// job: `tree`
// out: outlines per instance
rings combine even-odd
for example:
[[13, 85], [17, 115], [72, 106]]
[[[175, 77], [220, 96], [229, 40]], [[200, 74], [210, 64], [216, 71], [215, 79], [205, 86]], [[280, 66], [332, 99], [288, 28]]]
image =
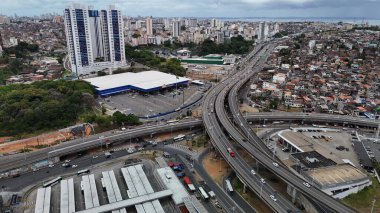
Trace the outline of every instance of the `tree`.
[[127, 124], [128, 120], [128, 117], [124, 114], [119, 111], [117, 111], [113, 114], [112, 118], [114, 122], [115, 123], [119, 125], [126, 124]]
[[[44, 131], [59, 128], [66, 127], [75, 123], [81, 115], [86, 113], [92, 106], [86, 104], [83, 99], [84, 93], [93, 98], [94, 91], [91, 85], [83, 81], [61, 81], [41, 81], [30, 84], [15, 85], [11, 85], [0, 87], [0, 136], [14, 136], [32, 133], [36, 131]], [[87, 121], [94, 118], [87, 117]]]
[[171, 41], [170, 40], [166, 40], [165, 42], [164, 40], [164, 47], [171, 48]]

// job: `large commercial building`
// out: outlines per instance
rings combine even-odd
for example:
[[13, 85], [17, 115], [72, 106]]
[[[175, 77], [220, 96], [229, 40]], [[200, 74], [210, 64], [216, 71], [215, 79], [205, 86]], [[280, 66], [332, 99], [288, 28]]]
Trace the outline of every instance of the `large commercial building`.
[[68, 50], [72, 71], [78, 75], [76, 76], [81, 76], [109, 68], [114, 69], [121, 67], [126, 66], [125, 52], [124, 47], [124, 39], [122, 13], [113, 6], [109, 6], [108, 10], [95, 10], [91, 7], [84, 6], [79, 4], [71, 4], [71, 6], [65, 9], [65, 26]]
[[88, 82], [95, 87], [95, 89], [100, 96], [105, 96], [112, 95], [128, 91], [133, 90], [141, 92], [150, 92], [173, 87], [184, 85], [188, 85], [190, 79], [156, 71], [145, 71], [147, 72], [131, 73], [125, 73], [113, 75], [109, 75], [101, 77], [89, 78], [84, 80]]
[[[293, 170], [301, 175], [311, 184], [327, 194], [337, 199], [341, 199], [351, 194], [356, 193], [372, 183], [368, 176], [364, 173], [352, 163], [347, 163], [342, 159], [335, 155], [328, 149], [318, 144], [309, 134], [316, 135], [328, 135], [329, 132], [336, 132], [340, 130], [325, 128], [321, 129], [312, 127], [308, 128], [293, 128], [293, 130], [283, 130], [278, 133], [279, 138], [278, 143], [289, 150], [290, 154], [289, 158], [292, 163], [291, 167]], [[322, 140], [327, 144], [326, 140]]]

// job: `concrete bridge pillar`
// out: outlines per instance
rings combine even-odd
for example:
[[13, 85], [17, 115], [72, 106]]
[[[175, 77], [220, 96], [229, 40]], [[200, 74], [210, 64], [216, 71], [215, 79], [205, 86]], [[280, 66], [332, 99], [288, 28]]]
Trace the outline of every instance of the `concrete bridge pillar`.
[[244, 183], [240, 177], [238, 177], [239, 181], [243, 184], [243, 193], [246, 193], [246, 186], [245, 181]]
[[287, 188], [287, 192], [292, 198], [292, 203], [296, 203], [298, 194], [299, 194], [296, 189], [296, 188], [289, 184], [288, 184]]

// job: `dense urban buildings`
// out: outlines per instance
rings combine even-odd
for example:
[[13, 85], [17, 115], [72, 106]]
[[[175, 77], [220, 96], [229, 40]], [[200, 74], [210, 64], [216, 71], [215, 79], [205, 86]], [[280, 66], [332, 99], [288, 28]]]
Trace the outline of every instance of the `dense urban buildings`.
[[121, 11], [116, 10], [114, 6], [110, 6], [107, 10], [95, 10], [90, 7], [84, 6], [77, 4], [72, 4], [69, 8], [65, 9], [65, 23], [68, 51], [70, 56], [71, 70], [79, 76], [94, 73], [97, 71], [108, 69], [115, 69], [126, 65], [124, 46], [124, 36], [122, 15]]

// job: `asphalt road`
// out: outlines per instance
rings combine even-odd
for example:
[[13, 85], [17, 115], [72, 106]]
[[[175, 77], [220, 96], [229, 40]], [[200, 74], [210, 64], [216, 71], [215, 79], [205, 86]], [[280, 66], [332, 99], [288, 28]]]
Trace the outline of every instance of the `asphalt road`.
[[94, 135], [84, 139], [78, 139], [67, 142], [51, 147], [50, 147], [33, 152], [0, 157], [0, 172], [5, 172], [25, 166], [29, 166], [30, 164], [55, 157], [58, 157], [102, 146], [104, 147], [106, 143], [110, 144], [115, 143], [129, 142], [130, 139], [149, 135], [174, 131], [184, 129], [188, 129], [197, 127], [201, 125], [201, 120], [183, 120], [179, 122], [170, 124], [164, 123], [160, 123], [153, 125], [140, 126], [130, 130], [122, 131], [116, 130]]
[[[239, 78], [230, 80], [230, 84], [226, 84], [225, 89], [219, 92], [218, 99], [215, 106], [218, 117], [224, 128], [233, 139], [237, 142], [252, 156], [261, 163], [268, 169], [288, 183], [295, 187], [300, 192], [310, 199], [314, 200], [318, 204], [318, 208], [323, 210], [323, 212], [355, 212], [355, 211], [342, 203], [329, 196], [320, 190], [313, 187], [309, 188], [304, 185], [304, 181], [296, 175], [289, 171], [286, 166], [281, 163], [278, 159], [272, 156], [271, 152], [265, 144], [252, 130], [248, 123], [244, 118], [239, 110], [238, 101], [236, 98], [241, 87], [255, 72], [251, 72], [251, 70], [243, 70]], [[231, 121], [230, 122], [224, 107], [224, 102], [226, 95], [229, 90], [231, 90], [228, 97], [229, 108], [233, 117], [236, 127], [234, 127]], [[266, 60], [265, 56], [260, 58], [262, 62]], [[236, 129], [239, 128], [244, 134], [244, 135]], [[254, 71], [258, 71], [260, 69], [254, 69]], [[274, 165], [275, 162], [280, 165]], [[234, 86], [231, 89], [230, 86]]]
[[[149, 135], [153, 133], [169, 132], [181, 129], [195, 128], [202, 126], [202, 121], [198, 120], [185, 120], [169, 125], [163, 123], [159, 123], [146, 126], [140, 127], [123, 132], [116, 130], [103, 133], [83, 139], [78, 139], [63, 143], [56, 146], [47, 148], [29, 153], [0, 157], [0, 172], [4, 172], [19, 168], [45, 159], [77, 152], [81, 150], [85, 150], [99, 146], [101, 142], [110, 137], [110, 143], [124, 141], [128, 141], [132, 138]], [[255, 113], [246, 115], [249, 121], [263, 121], [267, 120], [280, 121], [291, 121], [328, 122], [357, 125], [362, 126], [376, 128], [378, 125], [378, 121], [363, 118], [347, 116], [334, 115], [315, 113], [281, 113], [276, 112], [272, 113]], [[105, 136], [103, 140], [99, 139], [100, 136]]]
[[[205, 151], [198, 156], [192, 163], [195, 170], [202, 178], [207, 184], [208, 187], [215, 193], [217, 198], [225, 211], [230, 212], [246, 212], [249, 213], [257, 211], [251, 207], [243, 198], [236, 193], [230, 195], [225, 191], [216, 183], [212, 179], [207, 172], [203, 167], [202, 162], [204, 158], [209, 152]], [[164, 147], [160, 148], [154, 148], [164, 151], [166, 151], [172, 154], [176, 154], [183, 157], [187, 155], [187, 153], [183, 151], [176, 149], [168, 147]], [[189, 174], [189, 171], [185, 173]]]
[[[229, 140], [225, 135], [224, 130], [220, 127], [219, 121], [222, 122], [218, 113], [218, 117], [214, 111], [214, 110], [219, 111], [224, 109], [224, 97], [230, 89], [229, 81], [236, 80], [240, 80], [241, 73], [239, 72], [232, 76], [212, 89], [207, 95], [203, 107], [203, 121], [215, 147], [220, 151], [222, 155], [234, 170], [238, 177], [260, 197], [276, 212], [298, 211], [293, 204], [278, 194], [267, 184], [261, 182], [261, 178], [257, 175], [252, 175], [250, 166], [237, 153], [235, 149], [236, 157], [231, 157], [226, 148], [234, 149]], [[253, 58], [253, 63], [257, 62], [259, 58], [254, 58], [258, 51], [262, 52], [259, 47], [246, 57], [249, 59]], [[274, 195], [274, 199], [270, 197]], [[251, 64], [247, 66], [253, 66]]]

